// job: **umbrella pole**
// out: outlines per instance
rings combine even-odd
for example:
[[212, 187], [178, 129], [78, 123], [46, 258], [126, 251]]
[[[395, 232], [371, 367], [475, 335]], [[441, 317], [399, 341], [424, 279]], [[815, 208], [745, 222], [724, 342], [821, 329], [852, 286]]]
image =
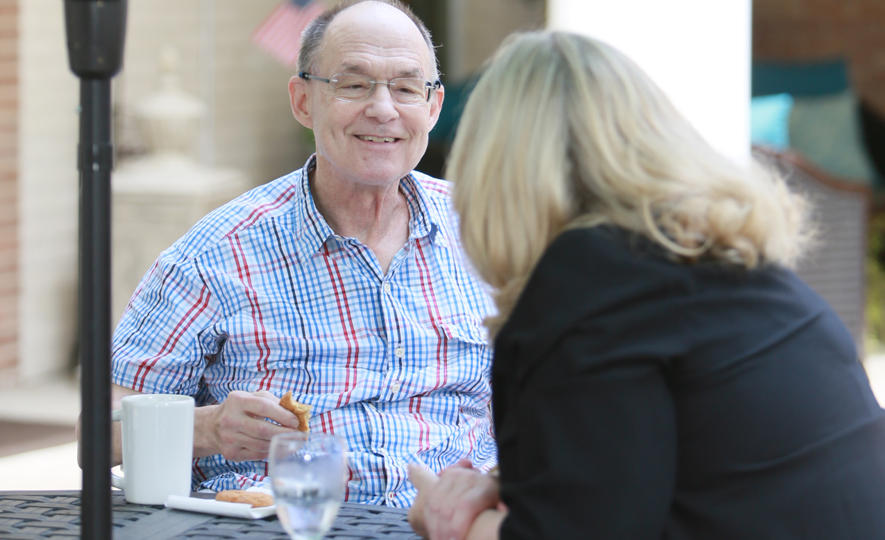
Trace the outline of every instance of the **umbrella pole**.
[[[112, 147], [110, 140], [110, 79], [83, 79], [81, 83], [81, 99], [79, 245], [79, 355], [81, 363], [81, 429], [82, 459], [81, 536], [85, 539], [111, 538], [110, 433], [110, 271], [110, 175]], [[83, 140], [92, 140], [92, 144], [85, 144]]]
[[110, 226], [111, 222], [110, 183], [113, 155], [111, 120], [111, 79], [121, 68], [127, 4], [125, 0], [65, 0], [65, 20], [70, 69], [80, 78], [80, 124], [78, 154], [80, 191], [79, 226], [79, 303], [78, 316], [81, 375], [81, 458], [83, 470], [81, 500], [81, 539], [112, 539], [112, 511], [110, 482], [111, 446], [110, 413], [110, 361], [111, 333], [110, 310]]

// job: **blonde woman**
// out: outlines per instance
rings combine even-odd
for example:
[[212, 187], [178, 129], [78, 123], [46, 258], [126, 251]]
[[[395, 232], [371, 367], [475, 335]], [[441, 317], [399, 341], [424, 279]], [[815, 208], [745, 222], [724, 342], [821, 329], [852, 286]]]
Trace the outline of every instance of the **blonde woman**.
[[436, 476], [414, 467], [410, 474], [420, 492], [410, 516], [416, 531], [431, 538], [737, 538], [885, 538], [885, 421], [858, 358], [851, 337], [832, 310], [789, 270], [809, 240], [804, 202], [761, 168], [738, 166], [714, 152], [634, 63], [606, 44], [570, 33], [519, 34], [503, 45], [469, 98], [446, 173], [454, 183], [464, 245], [478, 272], [495, 289], [498, 315], [486, 323], [496, 338], [492, 373], [494, 419], [499, 451], [500, 481], [461, 464]]

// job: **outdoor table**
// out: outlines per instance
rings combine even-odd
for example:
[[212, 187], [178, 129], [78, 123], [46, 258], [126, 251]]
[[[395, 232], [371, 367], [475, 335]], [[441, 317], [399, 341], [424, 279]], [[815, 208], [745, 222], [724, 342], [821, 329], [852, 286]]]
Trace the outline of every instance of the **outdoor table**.
[[[112, 493], [113, 511], [113, 534], [115, 540], [184, 538], [189, 539], [206, 539], [225, 538], [241, 540], [254, 539], [288, 539], [276, 516], [253, 520], [227, 517], [168, 509], [161, 506], [148, 506], [126, 503], [122, 491]], [[0, 538], [7, 540], [42, 538], [80, 538], [80, 491], [0, 491]], [[407, 509], [349, 503], [344, 502], [331, 529], [325, 538], [334, 539], [418, 539], [407, 523]]]

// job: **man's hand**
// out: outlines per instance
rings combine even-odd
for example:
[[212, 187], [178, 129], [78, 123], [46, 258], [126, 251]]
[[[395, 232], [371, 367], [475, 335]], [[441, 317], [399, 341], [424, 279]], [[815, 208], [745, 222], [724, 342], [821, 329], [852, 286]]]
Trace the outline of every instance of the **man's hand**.
[[[279, 398], [266, 391], [252, 392], [232, 391], [223, 402], [217, 405], [198, 407], [195, 412], [194, 456], [199, 457], [219, 453], [229, 460], [234, 461], [265, 459], [268, 455], [270, 440], [276, 434], [289, 432], [299, 427], [299, 420], [294, 414], [279, 405]], [[265, 419], [272, 419], [281, 425], [273, 424]]]
[[[194, 435], [194, 458], [220, 453], [229, 460], [235, 461], [265, 459], [268, 454], [270, 439], [273, 435], [291, 431], [299, 427], [299, 420], [294, 414], [280, 406], [278, 398], [267, 391], [253, 392], [233, 391], [222, 404], [195, 408]], [[112, 443], [112, 466], [120, 464], [122, 459], [120, 422], [113, 422], [111, 427]], [[112, 409], [120, 409], [122, 397], [140, 393], [114, 384], [111, 393]], [[76, 431], [79, 444], [81, 432], [78, 419]], [[83, 445], [78, 444], [78, 462], [82, 463], [80, 453]], [[265, 419], [272, 419], [281, 425], [275, 425]]]
[[426, 538], [437, 539], [462, 539], [466, 537], [477, 516], [485, 510], [497, 508], [499, 501], [497, 480], [472, 468], [469, 460], [463, 459], [455, 465], [446, 469], [437, 477], [430, 471], [411, 464], [409, 468], [410, 479], [418, 489], [418, 495], [409, 515], [409, 521], [415, 531]]

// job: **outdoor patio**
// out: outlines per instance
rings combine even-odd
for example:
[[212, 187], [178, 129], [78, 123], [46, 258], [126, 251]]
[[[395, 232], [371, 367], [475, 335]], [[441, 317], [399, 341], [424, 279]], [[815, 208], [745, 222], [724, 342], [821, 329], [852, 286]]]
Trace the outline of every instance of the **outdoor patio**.
[[[0, 490], [42, 490], [79, 489], [81, 485], [81, 472], [76, 463], [76, 444], [74, 440], [73, 428], [80, 408], [78, 383], [69, 379], [52, 381], [38, 388], [32, 387], [10, 388], [0, 392], [0, 480]], [[865, 364], [875, 393], [881, 405], [885, 406], [885, 353], [869, 357]], [[23, 428], [20, 423], [32, 423], [32, 428]], [[12, 453], [10, 449], [22, 449], [28, 450]]]

